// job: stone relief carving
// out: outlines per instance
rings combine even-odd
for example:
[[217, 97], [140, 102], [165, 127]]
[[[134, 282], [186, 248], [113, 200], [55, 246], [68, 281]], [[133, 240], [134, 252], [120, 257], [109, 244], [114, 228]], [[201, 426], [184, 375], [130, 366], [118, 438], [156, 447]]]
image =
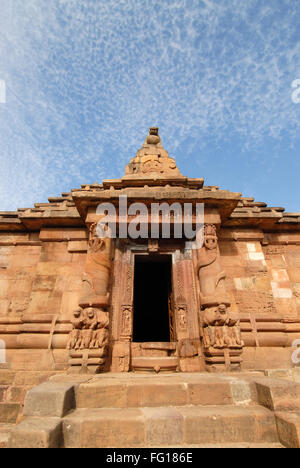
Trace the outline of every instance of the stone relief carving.
[[207, 348], [211, 347], [219, 349], [226, 348], [239, 348], [243, 346], [242, 339], [241, 341], [240, 325], [239, 320], [229, 316], [226, 305], [221, 303], [219, 306], [205, 309], [203, 319], [204, 345]]
[[70, 333], [67, 347], [69, 350], [96, 349], [101, 350], [101, 356], [105, 356], [107, 351], [108, 341], [108, 330], [109, 324], [108, 313], [100, 309], [96, 309], [91, 307], [84, 310], [80, 308], [76, 309], [74, 312], [72, 321], [73, 329]]
[[187, 307], [185, 304], [181, 304], [176, 306], [176, 314], [178, 326], [178, 330], [183, 331], [183, 332], [187, 331]]
[[132, 331], [132, 321], [133, 309], [131, 305], [123, 305], [122, 308], [122, 321], [121, 332], [121, 336], [126, 337], [131, 337]]
[[240, 331], [239, 320], [234, 318], [229, 312], [230, 300], [226, 293], [225, 281], [226, 275], [222, 268], [218, 243], [216, 225], [207, 224], [204, 228], [204, 245], [198, 252], [198, 259], [197, 270], [200, 287], [200, 293], [201, 313], [200, 320], [202, 323], [203, 331], [204, 347], [221, 349], [226, 348], [242, 348], [243, 344]]
[[157, 172], [164, 172], [164, 168], [162, 163], [160, 161], [151, 159], [148, 159], [148, 160], [144, 162], [142, 168], [142, 172], [148, 174], [146, 173]]

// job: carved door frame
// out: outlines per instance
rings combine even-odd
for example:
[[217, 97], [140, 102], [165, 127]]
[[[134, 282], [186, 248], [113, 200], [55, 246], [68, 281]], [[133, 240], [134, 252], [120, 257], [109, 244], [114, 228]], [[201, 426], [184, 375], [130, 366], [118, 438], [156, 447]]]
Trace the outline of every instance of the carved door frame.
[[[146, 244], [140, 245], [133, 242], [123, 242], [119, 240], [116, 246], [116, 253], [114, 265], [114, 283], [112, 286], [112, 302], [111, 306], [112, 312], [112, 341], [127, 341], [132, 342], [133, 336], [134, 279], [135, 255], [142, 255], [147, 256], [153, 253]], [[199, 305], [196, 281], [191, 251], [181, 251], [170, 245], [170, 249], [156, 252], [162, 255], [170, 255], [172, 259], [172, 267], [171, 271], [172, 281], [172, 299], [174, 311], [175, 337], [177, 342], [181, 340], [192, 340], [199, 339], [200, 335], [198, 316]]]

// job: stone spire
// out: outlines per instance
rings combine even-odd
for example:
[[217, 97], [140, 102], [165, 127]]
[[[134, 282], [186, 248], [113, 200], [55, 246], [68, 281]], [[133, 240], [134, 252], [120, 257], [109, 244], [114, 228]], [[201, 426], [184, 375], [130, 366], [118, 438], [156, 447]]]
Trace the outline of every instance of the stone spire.
[[142, 147], [126, 167], [126, 176], [137, 178], [155, 178], [160, 177], [164, 178], [181, 176], [179, 169], [177, 167], [175, 160], [169, 156], [168, 152], [163, 148], [157, 127], [151, 127]]

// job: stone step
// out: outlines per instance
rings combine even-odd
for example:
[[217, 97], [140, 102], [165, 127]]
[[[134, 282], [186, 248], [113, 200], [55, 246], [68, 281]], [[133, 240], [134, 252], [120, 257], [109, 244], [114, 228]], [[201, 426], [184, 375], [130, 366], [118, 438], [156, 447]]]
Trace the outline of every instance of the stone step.
[[274, 411], [300, 411], [300, 384], [298, 383], [280, 379], [274, 379], [265, 377], [256, 380], [256, 385], [258, 398], [258, 402], [262, 405]]
[[134, 371], [145, 372], [145, 371], [152, 372], [174, 372], [178, 369], [179, 365], [179, 360], [177, 356], [169, 357], [163, 357], [158, 355], [154, 357], [143, 356], [137, 357], [132, 357], [131, 366]]
[[147, 357], [158, 358], [174, 357], [177, 349], [177, 342], [145, 342], [143, 343], [132, 343], [131, 352], [133, 360], [135, 358]]
[[205, 374], [195, 375], [188, 375], [156, 376], [148, 377], [135, 375], [126, 379], [120, 376], [114, 378], [99, 376], [80, 384], [76, 392], [76, 408], [126, 408], [198, 405], [204, 406], [217, 405], [252, 404], [256, 399], [256, 395], [251, 384], [246, 380], [233, 377], [221, 377]]
[[69, 438], [74, 444], [74, 435], [81, 433], [81, 440], [77, 439], [76, 445], [83, 443], [83, 446], [116, 447], [120, 444], [124, 447], [137, 446], [154, 446], [173, 443], [180, 444], [184, 443], [189, 444], [237, 442], [257, 442], [261, 441], [276, 442], [277, 438], [274, 417], [270, 412], [258, 407], [246, 408], [229, 407], [225, 408], [219, 407], [208, 408], [203, 407], [189, 408], [179, 407], [175, 408], [152, 408], [130, 409], [123, 410], [111, 409], [96, 410], [92, 412], [88, 410], [78, 410], [64, 420], [64, 427]]
[[67, 448], [77, 447], [84, 448], [111, 448], [156, 447], [176, 445], [235, 444], [278, 443], [277, 431], [274, 413], [265, 408], [257, 406], [242, 407], [230, 406], [221, 406], [207, 407], [199, 406], [189, 407], [130, 408], [120, 409], [114, 408], [92, 409], [78, 409], [62, 419], [63, 433], [63, 445]]
[[300, 411], [296, 412], [276, 412], [276, 419], [279, 439], [282, 444], [286, 447], [291, 448], [300, 448]]

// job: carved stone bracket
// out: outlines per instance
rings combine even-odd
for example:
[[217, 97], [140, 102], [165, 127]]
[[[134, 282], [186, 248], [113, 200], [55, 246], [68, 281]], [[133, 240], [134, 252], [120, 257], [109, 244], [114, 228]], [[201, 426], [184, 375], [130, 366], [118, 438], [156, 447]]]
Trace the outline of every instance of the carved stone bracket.
[[103, 310], [90, 307], [85, 309], [79, 308], [74, 311], [73, 320], [72, 319], [73, 330], [70, 332], [67, 347], [70, 353], [70, 365], [77, 368], [78, 372], [98, 372], [102, 370], [105, 364], [108, 350], [109, 338], [109, 322], [108, 313]]

